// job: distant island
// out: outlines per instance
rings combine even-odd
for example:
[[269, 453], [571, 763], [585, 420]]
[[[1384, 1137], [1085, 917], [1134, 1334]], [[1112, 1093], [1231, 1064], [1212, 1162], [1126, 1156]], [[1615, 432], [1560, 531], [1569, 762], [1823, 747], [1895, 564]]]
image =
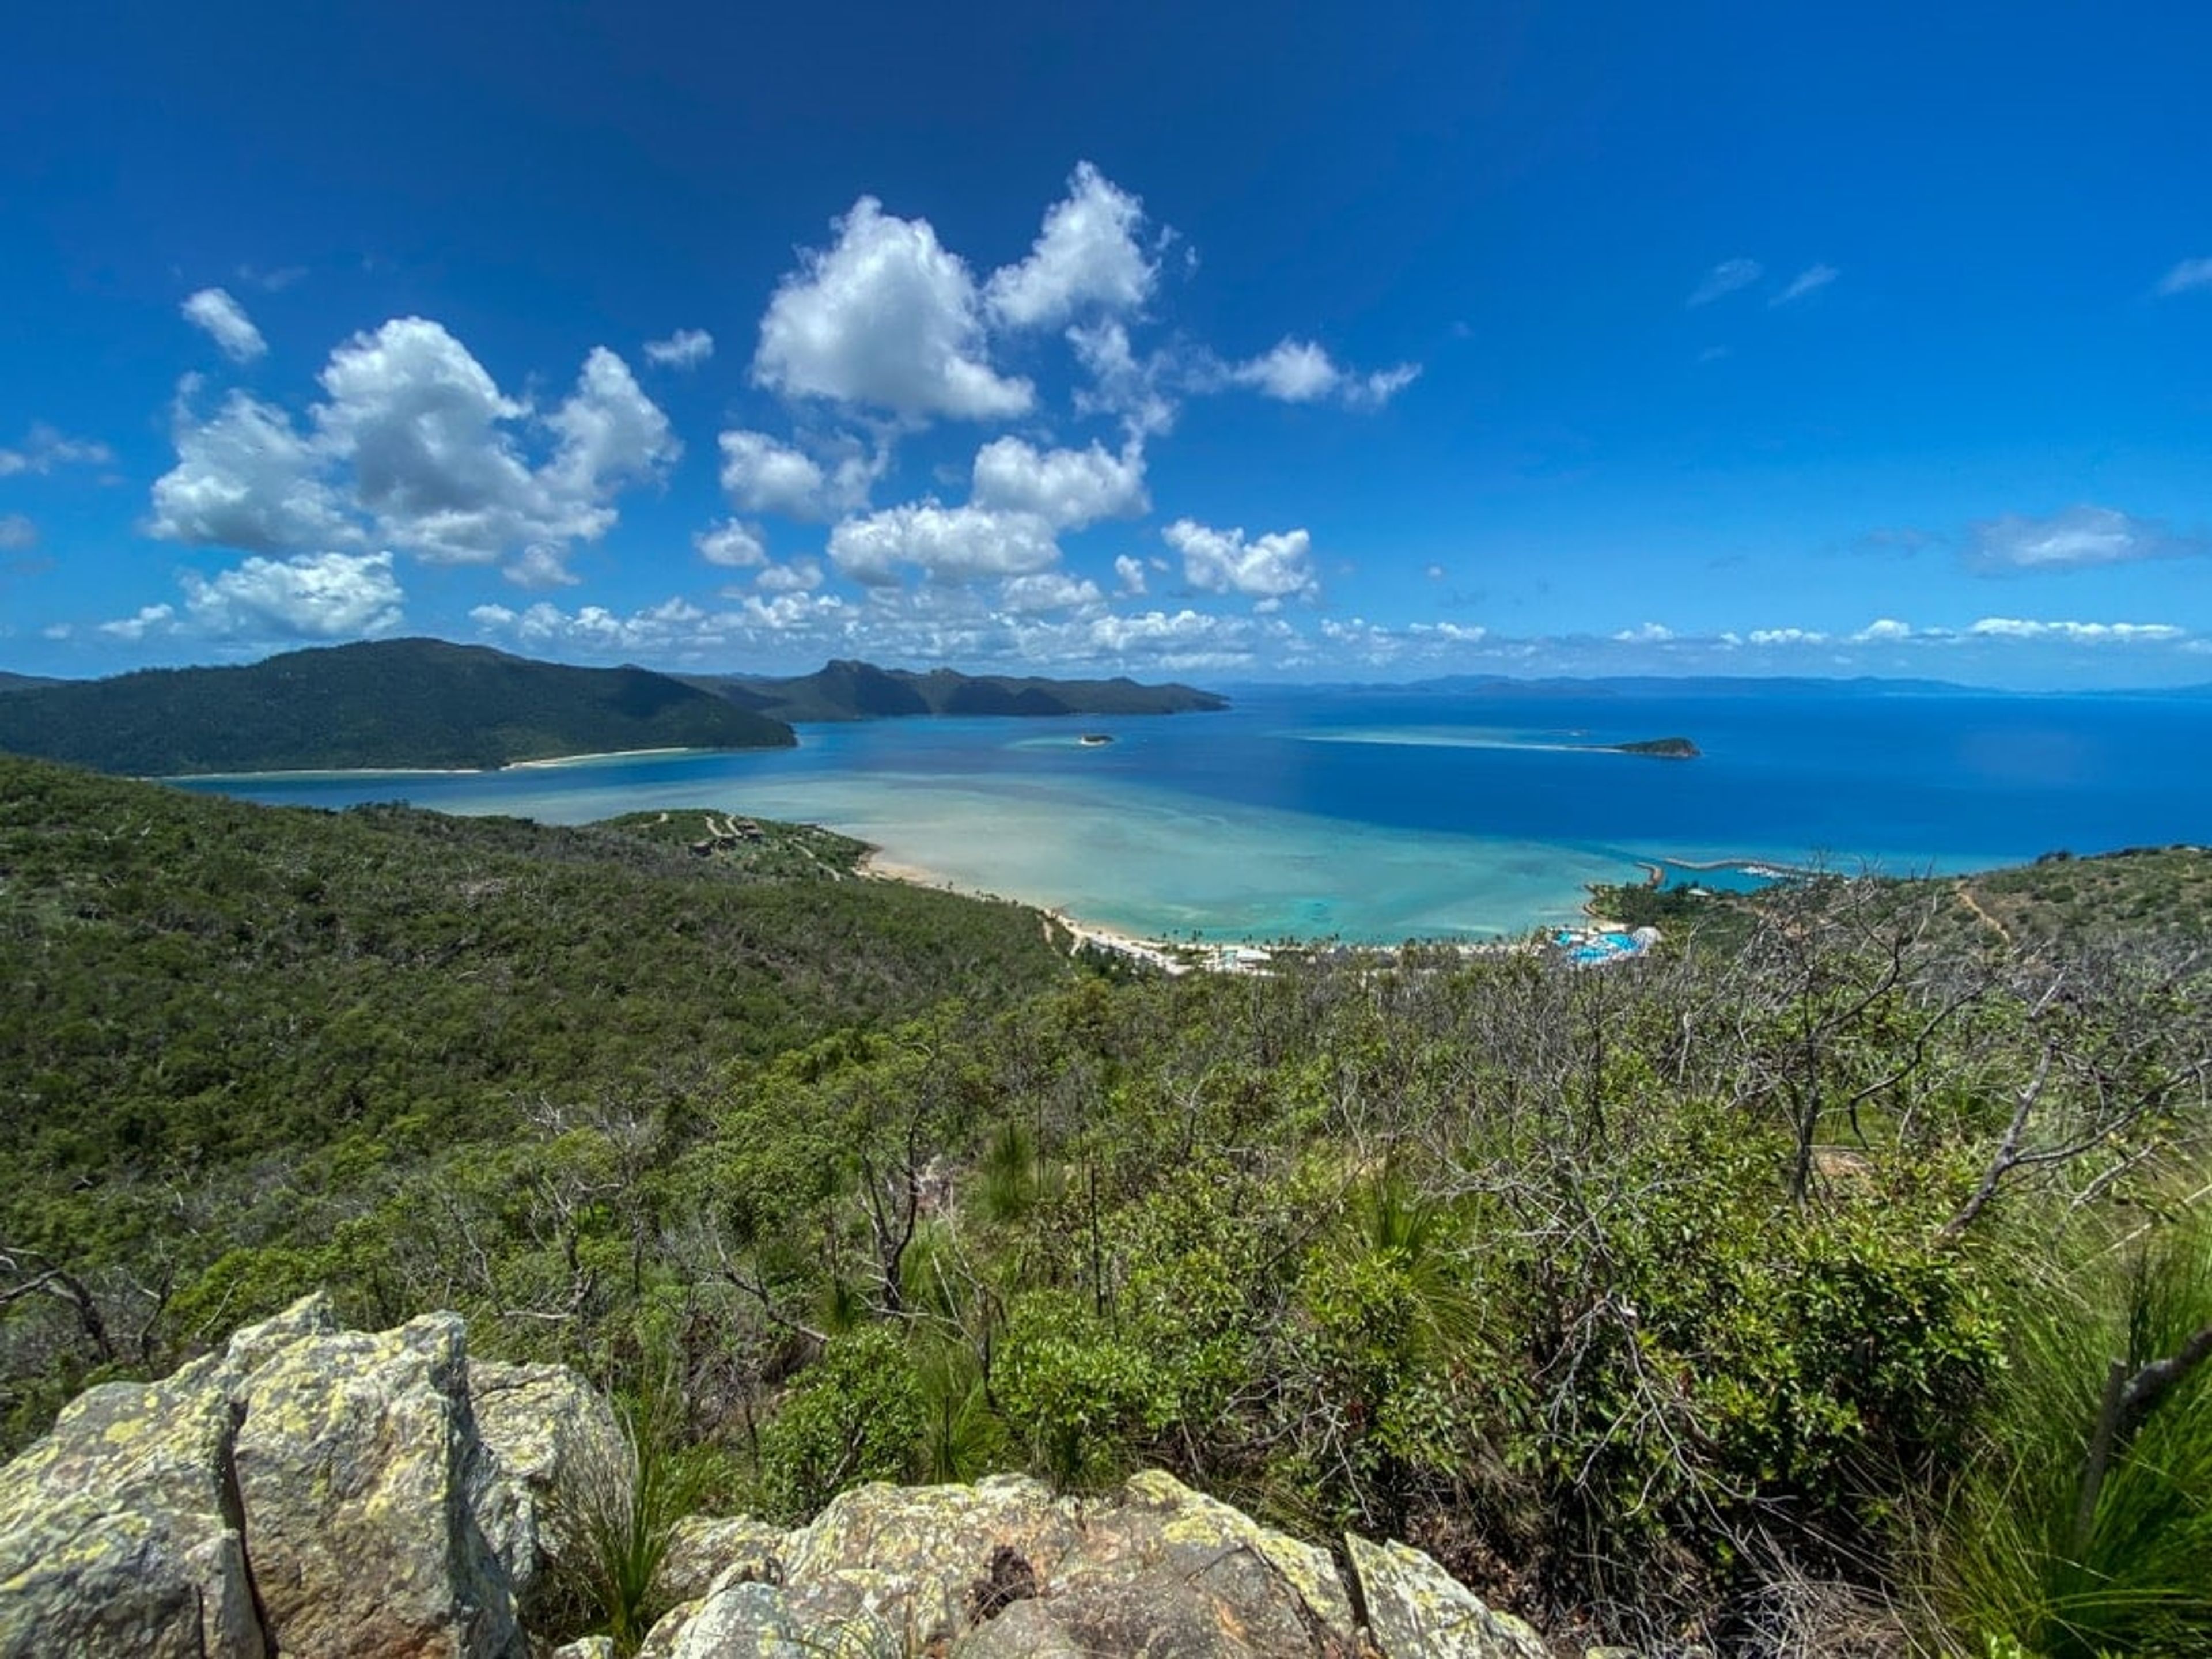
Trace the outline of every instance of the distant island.
[[0, 696], [0, 750], [141, 777], [305, 769], [483, 769], [575, 754], [661, 748], [738, 749], [792, 746], [797, 739], [788, 725], [666, 676], [635, 667], [592, 670], [535, 661], [481, 647], [410, 639], [297, 650], [249, 665], [142, 671], [101, 680], [17, 687]]
[[1594, 746], [1607, 751], [1656, 758], [1682, 760], [1698, 758], [1702, 752], [1692, 741], [1686, 737], [1671, 736], [1657, 738]]
[[1091, 747], [1103, 746], [1113, 744], [1116, 739], [1109, 733], [1085, 732], [1079, 737], [1079, 742], [1082, 746]]
[[944, 667], [924, 672], [883, 668], [861, 661], [841, 659], [809, 675], [784, 678], [744, 675], [684, 676], [685, 683], [722, 696], [740, 708], [783, 721], [833, 721], [918, 716], [995, 716], [1147, 715], [1218, 711], [1230, 707], [1227, 698], [1179, 684], [1145, 685], [1123, 677], [1103, 680], [1066, 680], [1030, 677], [970, 676]]
[[[146, 670], [94, 681], [46, 681], [0, 673], [0, 750], [136, 776], [342, 769], [483, 769], [576, 755], [657, 749], [729, 750], [793, 746], [792, 723], [927, 715], [1039, 717], [1160, 714], [1225, 709], [1227, 699], [1182, 684], [966, 675], [945, 667], [922, 673], [841, 659], [802, 677], [666, 675], [639, 667], [582, 668], [526, 659], [484, 647], [409, 638], [297, 650], [243, 666]], [[1110, 743], [1108, 734], [1085, 733], [1084, 744]]]

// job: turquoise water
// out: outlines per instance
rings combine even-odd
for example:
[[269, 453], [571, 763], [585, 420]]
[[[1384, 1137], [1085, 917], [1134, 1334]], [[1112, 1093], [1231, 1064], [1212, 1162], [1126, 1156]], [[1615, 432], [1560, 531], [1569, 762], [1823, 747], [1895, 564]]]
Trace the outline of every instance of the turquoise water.
[[[797, 750], [624, 757], [468, 775], [291, 775], [191, 782], [257, 799], [328, 806], [402, 798], [434, 809], [579, 822], [630, 811], [693, 805], [822, 823], [878, 844], [887, 859], [967, 889], [1000, 893], [1141, 933], [1217, 940], [1335, 937], [1359, 942], [1501, 937], [1577, 920], [1587, 882], [1640, 880], [1653, 863], [1873, 864], [1899, 873], [1972, 868], [2029, 859], [2044, 851], [2212, 841], [2212, 700], [2182, 698], [1909, 696], [1474, 698], [1376, 691], [1243, 691], [1229, 714], [1059, 722], [976, 720], [899, 720], [803, 728]], [[1594, 745], [1677, 733], [1694, 739], [1704, 757], [1676, 763], [1600, 751]], [[1753, 875], [1681, 869], [1668, 877], [1734, 885]], [[1112, 733], [1112, 745], [1081, 745], [1086, 730]]]

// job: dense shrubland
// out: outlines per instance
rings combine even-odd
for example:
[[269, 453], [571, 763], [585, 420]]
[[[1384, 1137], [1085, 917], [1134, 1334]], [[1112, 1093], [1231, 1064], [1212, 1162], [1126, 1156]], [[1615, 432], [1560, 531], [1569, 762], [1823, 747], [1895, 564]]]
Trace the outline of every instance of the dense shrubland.
[[[1019, 1466], [1079, 1488], [1155, 1464], [1293, 1528], [1408, 1536], [1486, 1592], [1568, 1632], [1812, 1650], [2203, 1651], [2212, 1561], [2212, 1367], [2183, 1364], [2212, 1320], [2212, 1233], [2202, 1220], [2203, 1091], [2212, 1023], [2186, 938], [2117, 951], [2052, 927], [2029, 952], [1958, 920], [1948, 885], [1820, 881], [1769, 896], [1729, 943], [1579, 974], [1527, 953], [1291, 965], [1274, 975], [1109, 981], [1071, 969], [1031, 914], [848, 879], [792, 861], [749, 873], [623, 836], [391, 813], [274, 815], [40, 771], [10, 774], [0, 893], [9, 998], [8, 1152], [27, 1175], [0, 1203], [9, 1433], [33, 1433], [63, 1389], [112, 1368], [155, 1368], [316, 1284], [365, 1325], [443, 1305], [467, 1312], [479, 1352], [574, 1362], [637, 1401], [648, 1445], [710, 1504], [794, 1517], [864, 1479], [956, 1480]], [[453, 898], [461, 880], [511, 883], [496, 921]], [[183, 1042], [208, 1073], [177, 1087], [165, 1055]], [[549, 1019], [548, 1000], [589, 1004], [591, 1019]]]

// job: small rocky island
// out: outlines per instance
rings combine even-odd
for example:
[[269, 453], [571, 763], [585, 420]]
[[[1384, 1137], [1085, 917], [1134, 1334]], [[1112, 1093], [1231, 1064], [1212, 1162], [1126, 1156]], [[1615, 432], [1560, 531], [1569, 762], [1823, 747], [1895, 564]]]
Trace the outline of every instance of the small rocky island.
[[1598, 746], [1607, 751], [1672, 760], [1686, 760], [1699, 757], [1701, 751], [1692, 741], [1686, 737], [1671, 736], [1663, 738]]
[[1111, 744], [1115, 741], [1115, 737], [1109, 733], [1088, 732], [1079, 735], [1079, 743], [1084, 747], [1098, 747]]

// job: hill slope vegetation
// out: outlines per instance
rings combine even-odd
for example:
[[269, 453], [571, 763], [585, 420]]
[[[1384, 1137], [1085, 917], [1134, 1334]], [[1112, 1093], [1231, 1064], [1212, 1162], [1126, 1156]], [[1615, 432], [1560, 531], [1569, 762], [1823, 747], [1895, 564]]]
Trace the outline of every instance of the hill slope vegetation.
[[795, 741], [787, 726], [665, 676], [636, 668], [586, 669], [537, 662], [482, 647], [404, 639], [297, 651], [246, 666], [143, 671], [103, 680], [20, 688], [0, 699], [0, 749], [137, 776], [331, 769], [479, 769], [572, 754], [662, 747], [739, 748], [787, 745]]
[[[2212, 1320], [2212, 1229], [2202, 1218], [2212, 1014], [2201, 936], [2082, 927], [2075, 909], [2146, 874], [2197, 893], [2202, 854], [2089, 872], [2082, 860], [1984, 884], [2004, 928], [1977, 919], [1951, 883], [1811, 880], [1731, 909], [1733, 941], [1578, 972], [1538, 952], [1286, 960], [1270, 975], [1116, 978], [1085, 970], [1036, 912], [854, 878], [853, 844], [812, 831], [677, 813], [574, 831], [374, 807], [337, 815], [246, 807], [17, 761], [0, 778], [0, 1407], [17, 1442], [89, 1377], [162, 1371], [226, 1331], [320, 1285], [360, 1324], [456, 1307], [483, 1354], [573, 1362], [630, 1397], [656, 1464], [713, 1506], [797, 1518], [862, 1480], [955, 1480], [1019, 1468], [1081, 1492], [1157, 1466], [1306, 1535], [1401, 1536], [1561, 1637], [1743, 1652], [2202, 1653], [2210, 1634], [2212, 1367], [2168, 1365]], [[2169, 1381], [2097, 1431], [2112, 1371]]]

